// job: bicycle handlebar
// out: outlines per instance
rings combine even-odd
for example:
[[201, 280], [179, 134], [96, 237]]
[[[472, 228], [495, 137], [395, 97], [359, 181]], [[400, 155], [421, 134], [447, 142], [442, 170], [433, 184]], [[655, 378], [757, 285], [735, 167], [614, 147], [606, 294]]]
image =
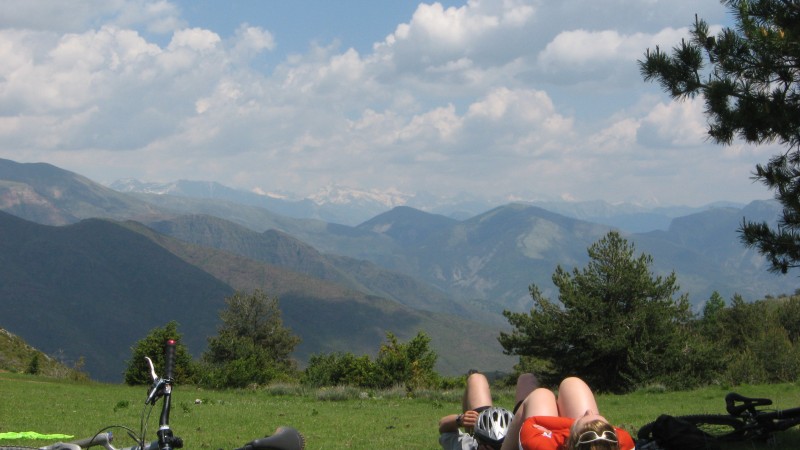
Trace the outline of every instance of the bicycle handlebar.
[[165, 346], [165, 374], [164, 378], [172, 382], [174, 379], [174, 371], [176, 348], [176, 341], [173, 339], [168, 339]]
[[174, 339], [168, 339], [165, 346], [165, 377], [159, 380], [163, 385], [163, 400], [161, 413], [159, 423], [159, 430], [157, 431], [159, 450], [171, 450], [183, 447], [183, 442], [181, 438], [174, 436], [169, 424], [169, 418], [171, 407], [171, 392], [173, 383], [176, 343]]

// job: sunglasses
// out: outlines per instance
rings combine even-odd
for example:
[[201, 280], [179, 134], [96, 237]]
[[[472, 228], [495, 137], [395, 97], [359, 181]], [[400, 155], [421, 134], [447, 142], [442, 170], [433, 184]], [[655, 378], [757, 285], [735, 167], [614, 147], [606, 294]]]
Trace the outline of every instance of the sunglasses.
[[594, 431], [586, 431], [579, 436], [577, 442], [578, 445], [586, 444], [591, 443], [597, 441], [605, 441], [614, 443], [618, 443], [618, 439], [616, 434], [612, 431], [604, 431], [600, 434]]

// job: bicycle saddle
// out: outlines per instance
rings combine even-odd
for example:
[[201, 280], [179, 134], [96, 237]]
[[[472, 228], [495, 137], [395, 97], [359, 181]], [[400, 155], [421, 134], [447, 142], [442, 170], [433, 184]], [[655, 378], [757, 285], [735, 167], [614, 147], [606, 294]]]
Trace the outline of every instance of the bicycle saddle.
[[[732, 415], [737, 416], [746, 410], [754, 411], [756, 406], [766, 406], [772, 404], [772, 400], [765, 398], [750, 398], [733, 392], [726, 395], [725, 399], [727, 412]], [[737, 405], [736, 403], [740, 402], [743, 404]]]
[[297, 430], [291, 427], [280, 427], [270, 436], [254, 440], [237, 450], [303, 450], [305, 446], [305, 440], [302, 434]]

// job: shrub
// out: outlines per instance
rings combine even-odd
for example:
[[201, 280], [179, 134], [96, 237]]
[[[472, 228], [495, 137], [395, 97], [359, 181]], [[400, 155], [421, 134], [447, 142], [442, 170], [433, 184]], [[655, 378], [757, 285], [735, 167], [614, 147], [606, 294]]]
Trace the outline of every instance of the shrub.
[[409, 391], [420, 388], [430, 387], [438, 385], [439, 378], [434, 368], [438, 355], [429, 347], [430, 339], [424, 332], [419, 332], [415, 337], [405, 344], [399, 342], [396, 336], [391, 333], [387, 333], [387, 343], [381, 346], [376, 362], [380, 378], [379, 387], [384, 388], [404, 383]]
[[318, 389], [316, 398], [321, 401], [345, 401], [357, 399], [361, 397], [362, 391], [356, 387], [352, 386], [335, 386]]
[[301, 379], [303, 384], [314, 386], [327, 386], [348, 385], [364, 387], [377, 387], [377, 367], [368, 356], [357, 357], [350, 353], [338, 353], [312, 355], [308, 365]]
[[35, 353], [31, 359], [26, 370], [26, 373], [34, 375], [38, 375], [40, 372], [40, 367], [39, 354]]
[[313, 355], [301, 379], [302, 384], [313, 386], [336, 386], [343, 385], [367, 388], [385, 389], [400, 385], [404, 386], [407, 394], [415, 389], [439, 387], [444, 383], [434, 369], [437, 355], [429, 346], [430, 338], [421, 332], [407, 343], [401, 343], [394, 334], [388, 332], [386, 343], [382, 345], [374, 363], [367, 355], [358, 357], [350, 353], [337, 353]]
[[180, 340], [181, 335], [178, 331], [178, 322], [171, 321], [162, 328], [157, 327], [150, 331], [146, 337], [138, 341], [132, 348], [132, 355], [128, 363], [124, 376], [126, 385], [146, 385], [152, 382], [149, 367], [144, 357], [149, 357], [156, 367], [157, 373], [161, 374], [165, 365], [164, 346], [168, 339], [173, 339], [177, 341], [175, 359], [174, 375], [177, 383], [184, 384], [196, 383], [197, 367], [186, 347]]

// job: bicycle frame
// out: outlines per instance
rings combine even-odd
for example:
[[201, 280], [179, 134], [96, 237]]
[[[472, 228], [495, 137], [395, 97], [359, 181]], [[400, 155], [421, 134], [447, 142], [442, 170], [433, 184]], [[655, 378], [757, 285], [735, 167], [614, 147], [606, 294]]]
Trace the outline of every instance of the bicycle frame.
[[[748, 398], [737, 393], [731, 392], [725, 396], [727, 414], [696, 414], [673, 416], [683, 423], [699, 429], [709, 437], [720, 443], [727, 442], [751, 440], [757, 440], [769, 442], [775, 439], [774, 433], [786, 430], [800, 424], [800, 407], [780, 410], [765, 410], [763, 407], [772, 405], [772, 400], [765, 398]], [[658, 429], [659, 420], [645, 424], [640, 428], [637, 434], [639, 441], [636, 448], [660, 448], [659, 439], [670, 439], [670, 430]]]
[[732, 416], [738, 417], [744, 421], [746, 431], [754, 434], [758, 436], [768, 436], [771, 432], [784, 431], [800, 424], [800, 407], [781, 410], [774, 410], [768, 411], [757, 408], [772, 405], [772, 400], [764, 398], [751, 398], [745, 397], [737, 393], [728, 393], [725, 398], [727, 412]]

